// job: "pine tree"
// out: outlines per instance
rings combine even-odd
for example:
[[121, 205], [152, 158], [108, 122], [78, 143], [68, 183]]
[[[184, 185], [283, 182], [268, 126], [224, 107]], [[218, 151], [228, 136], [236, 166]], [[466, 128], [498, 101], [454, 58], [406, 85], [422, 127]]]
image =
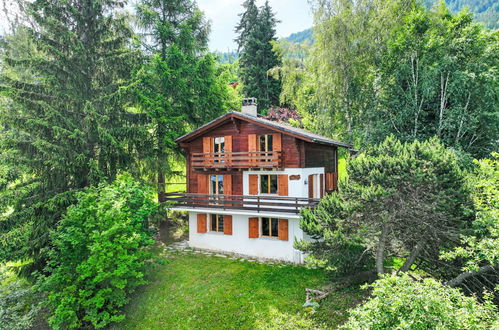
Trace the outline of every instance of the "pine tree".
[[147, 116], [148, 124], [153, 134], [145, 159], [155, 171], [158, 187], [158, 201], [164, 202], [165, 176], [171, 172], [171, 160], [179, 155], [174, 140], [189, 130], [194, 125], [199, 125], [216, 117], [226, 110], [226, 89], [217, 81], [215, 61], [212, 55], [207, 54], [207, 46], [209, 27], [202, 13], [192, 0], [142, 0], [137, 7], [137, 15], [139, 24], [143, 31], [143, 45], [149, 54], [143, 67], [136, 75], [133, 90], [138, 99], [140, 111]]
[[124, 17], [116, 18], [115, 9], [122, 6], [122, 2], [109, 0], [73, 0], [69, 2], [54, 0], [37, 0], [27, 5], [29, 14], [34, 25], [18, 31], [28, 36], [24, 42], [14, 36], [3, 45], [2, 56], [4, 66], [0, 75], [0, 90], [4, 98], [4, 105], [0, 110], [0, 120], [4, 130], [0, 144], [3, 165], [16, 170], [16, 177], [0, 191], [0, 260], [32, 259], [31, 269], [38, 268], [44, 264], [44, 249], [49, 243], [49, 233], [56, 225], [68, 206], [74, 202], [75, 193], [85, 187], [95, 185], [105, 180], [111, 181], [120, 169], [128, 168], [131, 164], [129, 136], [133, 130], [124, 111], [120, 88], [129, 78], [129, 69], [134, 58], [127, 45], [131, 34]]
[[246, 12], [240, 14], [241, 20], [234, 30], [239, 34], [235, 41], [238, 43], [238, 50], [240, 53], [240, 73], [243, 84], [243, 92], [249, 97], [256, 97], [261, 109], [267, 109], [272, 105], [278, 105], [281, 87], [280, 82], [268, 73], [269, 70], [279, 65], [280, 61], [278, 57], [272, 50], [272, 41], [277, 40], [275, 36], [275, 27], [278, 22], [275, 17], [268, 2], [258, 10], [254, 0], [248, 0], [243, 3]]

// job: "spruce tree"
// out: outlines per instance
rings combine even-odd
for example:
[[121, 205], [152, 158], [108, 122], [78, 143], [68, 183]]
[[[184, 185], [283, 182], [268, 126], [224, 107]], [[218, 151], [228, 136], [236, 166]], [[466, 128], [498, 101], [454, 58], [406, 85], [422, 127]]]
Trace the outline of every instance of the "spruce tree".
[[268, 73], [269, 70], [279, 65], [280, 61], [277, 55], [272, 51], [272, 41], [277, 40], [275, 34], [275, 27], [278, 22], [268, 2], [258, 10], [254, 0], [247, 0], [242, 4], [246, 11], [240, 15], [241, 20], [234, 30], [239, 34], [235, 41], [238, 43], [238, 50], [240, 53], [240, 73], [243, 84], [243, 92], [248, 97], [257, 97], [260, 109], [267, 109], [272, 105], [278, 105], [281, 88], [280, 81], [276, 79]]
[[144, 158], [151, 169], [154, 169], [158, 185], [158, 201], [164, 202], [165, 176], [172, 173], [171, 167], [179, 154], [174, 140], [192, 128], [212, 119], [226, 111], [227, 90], [217, 79], [215, 61], [212, 55], [207, 53], [207, 46], [209, 27], [202, 13], [192, 0], [142, 0], [137, 7], [137, 18], [143, 34], [142, 44], [149, 54], [143, 67], [136, 75], [133, 90], [138, 99], [140, 111], [147, 116], [147, 122], [153, 134], [149, 147], [145, 150], [147, 154]]
[[74, 202], [75, 193], [85, 187], [112, 180], [120, 169], [128, 168], [131, 163], [129, 137], [132, 128], [126, 119], [128, 115], [124, 112], [120, 88], [129, 78], [129, 70], [133, 57], [127, 45], [131, 34], [124, 18], [117, 18], [115, 9], [123, 5], [121, 1], [83, 0], [62, 1], [56, 0], [37, 0], [26, 5], [33, 26], [20, 29], [17, 33], [26, 33], [25, 41], [20, 42], [18, 37], [7, 38], [2, 50], [3, 67], [0, 76], [0, 89], [4, 104], [0, 109], [0, 121], [4, 131], [0, 141], [1, 161], [5, 167], [16, 170], [9, 184], [0, 187], [0, 260], [32, 260], [31, 269], [41, 267], [45, 259], [44, 248], [49, 245], [49, 232], [55, 227], [68, 206]]

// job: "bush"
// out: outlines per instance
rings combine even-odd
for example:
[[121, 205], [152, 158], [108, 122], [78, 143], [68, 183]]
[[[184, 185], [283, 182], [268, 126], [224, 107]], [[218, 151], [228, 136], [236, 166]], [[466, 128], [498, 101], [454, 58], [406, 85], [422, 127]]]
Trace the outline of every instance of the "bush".
[[385, 276], [371, 285], [373, 297], [351, 311], [348, 321], [342, 327], [346, 329], [491, 329], [497, 322], [496, 307], [488, 301], [481, 305], [474, 297], [465, 296], [457, 289], [450, 288], [433, 279], [425, 279], [417, 282], [407, 275], [399, 276]]
[[103, 185], [98, 188], [89, 188], [79, 194], [77, 204], [69, 208], [58, 228], [51, 236], [54, 247], [49, 253], [50, 258], [47, 270], [51, 275], [43, 280], [42, 288], [48, 292], [48, 301], [54, 312], [48, 323], [55, 328], [76, 328], [91, 324], [96, 328], [101, 328], [112, 322], [122, 320], [125, 316], [120, 314], [120, 308], [127, 303], [129, 294], [138, 286], [145, 283], [144, 276], [145, 261], [150, 255], [142, 248], [153, 243], [147, 221], [156, 208], [149, 190], [133, 181], [129, 175], [121, 175], [112, 185]]
[[41, 305], [40, 303], [42, 299], [41, 295], [37, 292], [25, 281], [16, 278], [12, 279], [0, 273], [0, 329], [5, 330], [15, 330], [28, 329], [32, 327], [41, 309]]

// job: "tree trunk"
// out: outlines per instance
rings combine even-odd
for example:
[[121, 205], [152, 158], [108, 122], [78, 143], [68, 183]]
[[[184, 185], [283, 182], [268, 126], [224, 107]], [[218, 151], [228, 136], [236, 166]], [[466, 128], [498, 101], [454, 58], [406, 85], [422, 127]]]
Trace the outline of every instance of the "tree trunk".
[[445, 283], [451, 287], [455, 287], [458, 286], [464, 281], [469, 278], [485, 273], [493, 271], [498, 271], [499, 269], [499, 264], [495, 264], [497, 265], [489, 265], [480, 267], [477, 271], [467, 271], [462, 273], [456, 277]]
[[386, 239], [388, 235], [389, 227], [387, 222], [385, 221], [382, 226], [381, 231], [381, 233], [376, 254], [376, 270], [378, 274], [383, 274], [384, 272], [384, 255], [386, 243]]
[[166, 156], [164, 152], [164, 148], [163, 137], [164, 137], [163, 130], [163, 123], [158, 122], [157, 133], [156, 131], [157, 137], [156, 135], [157, 143], [157, 160], [156, 158], [157, 167], [158, 201], [160, 203], [166, 202], [165, 189], [165, 182], [164, 163]]
[[417, 244], [416, 245], [413, 249], [410, 254], [406, 259], [404, 263], [400, 268], [398, 271], [399, 272], [407, 272], [411, 267], [417, 257], [418, 257], [423, 245], [421, 242]]

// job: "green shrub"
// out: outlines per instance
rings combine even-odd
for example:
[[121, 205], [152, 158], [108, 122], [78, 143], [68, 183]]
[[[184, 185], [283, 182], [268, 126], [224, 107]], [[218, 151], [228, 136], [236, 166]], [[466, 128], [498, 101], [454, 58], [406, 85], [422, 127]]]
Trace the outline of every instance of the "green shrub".
[[498, 321], [495, 307], [491, 302], [480, 303], [473, 297], [464, 296], [458, 289], [450, 288], [433, 279], [425, 279], [421, 281], [415, 281], [408, 275], [398, 276], [386, 276], [372, 284], [372, 298], [350, 311], [350, 316], [343, 328], [348, 329], [491, 329]]
[[5, 330], [18, 330], [31, 328], [41, 309], [41, 304], [42, 296], [26, 282], [20, 279], [10, 279], [6, 276], [0, 273], [0, 329]]
[[145, 261], [150, 255], [142, 248], [153, 243], [148, 225], [148, 219], [155, 211], [156, 207], [149, 190], [138, 184], [128, 175], [121, 175], [112, 185], [103, 185], [97, 188], [89, 188], [79, 194], [77, 204], [69, 208], [57, 229], [51, 236], [53, 247], [49, 254], [50, 258], [47, 270], [50, 275], [43, 280], [42, 288], [48, 292], [48, 301], [54, 312], [48, 322], [55, 328], [77, 328], [90, 324], [97, 329], [124, 318], [120, 311], [121, 307], [127, 303], [129, 294], [138, 286], [145, 283], [144, 276]]

